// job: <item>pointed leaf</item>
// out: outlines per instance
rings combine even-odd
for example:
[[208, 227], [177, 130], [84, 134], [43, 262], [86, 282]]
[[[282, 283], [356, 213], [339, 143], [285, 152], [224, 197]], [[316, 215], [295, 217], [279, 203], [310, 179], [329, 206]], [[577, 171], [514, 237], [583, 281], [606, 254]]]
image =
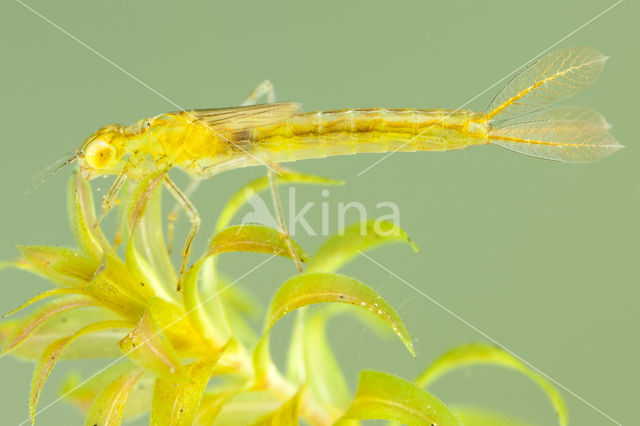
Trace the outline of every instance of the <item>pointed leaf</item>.
[[139, 370], [135, 364], [127, 359], [123, 359], [106, 369], [99, 370], [97, 373], [86, 376], [77, 371], [73, 371], [64, 378], [58, 392], [59, 396], [71, 402], [84, 413], [88, 413], [89, 409], [96, 398], [110, 384], [122, 376], [135, 370]]
[[405, 345], [411, 354], [415, 356], [413, 345], [409, 333], [397, 312], [382, 298], [372, 289], [356, 279], [343, 275], [328, 273], [311, 273], [299, 275], [285, 282], [278, 290], [271, 301], [266, 321], [266, 330], [270, 329], [278, 320], [293, 310], [312, 304], [330, 302], [335, 302], [351, 304], [368, 310], [386, 322]]
[[316, 399], [328, 412], [334, 421], [346, 410], [348, 402], [351, 396], [344, 375], [332, 350], [326, 335], [326, 316], [323, 311], [318, 311], [311, 314], [306, 324], [306, 329], [304, 334], [305, 342], [305, 361], [307, 372], [307, 382], [309, 387]]
[[549, 381], [540, 374], [533, 370], [511, 354], [498, 347], [482, 343], [477, 343], [457, 347], [441, 356], [416, 379], [416, 385], [426, 387], [439, 377], [455, 369], [481, 364], [498, 366], [518, 371], [531, 379], [543, 389], [553, 406], [558, 417], [559, 425], [564, 426], [568, 425], [568, 419], [566, 407], [563, 398]]
[[270, 391], [262, 390], [264, 391], [253, 391], [237, 393], [226, 402], [216, 418], [216, 424], [234, 426], [244, 426], [253, 424], [262, 416], [278, 408], [282, 403], [274, 393]]
[[135, 329], [120, 342], [120, 347], [133, 361], [165, 378], [180, 381], [188, 380], [187, 371], [180, 361], [178, 350], [182, 356], [200, 356], [204, 353], [208, 353], [211, 349], [192, 326], [186, 314], [178, 306], [159, 298], [151, 298], [148, 307]]
[[128, 208], [128, 216], [129, 233], [133, 235], [133, 230], [137, 227], [143, 216], [148, 205], [148, 202], [156, 189], [160, 187], [168, 172], [168, 168], [161, 168], [151, 173], [140, 180], [129, 199], [130, 201]]
[[258, 342], [253, 352], [252, 361], [254, 372], [254, 381], [252, 389], [258, 390], [267, 388], [275, 382], [282, 382], [283, 380], [270, 355], [269, 330], [267, 330]]
[[43, 276], [47, 279], [59, 285], [81, 288], [85, 286], [91, 279], [96, 269], [97, 265], [88, 258], [80, 254], [74, 250], [58, 247], [40, 246], [18, 246], [22, 256], [29, 266], [29, 270]]
[[64, 350], [69, 344], [82, 335], [106, 329], [123, 328], [128, 328], [134, 325], [126, 321], [112, 320], [114, 321], [105, 321], [91, 324], [81, 329], [72, 335], [53, 342], [43, 352], [39, 361], [35, 367], [31, 384], [29, 409], [31, 421], [33, 425], [36, 412], [37, 405], [41, 391], [48, 377], [60, 356]]
[[[278, 230], [260, 225], [239, 225], [235, 226], [231, 226], [222, 230], [215, 235], [210, 243], [207, 256], [227, 252], [238, 252], [236, 251], [263, 253], [281, 256], [291, 258], [285, 241]], [[294, 250], [302, 261], [309, 260], [303, 249], [292, 241]]]
[[358, 387], [355, 397], [349, 408], [342, 418], [343, 420], [356, 419], [365, 420], [378, 419], [396, 421], [403, 423], [409, 426], [462, 426], [462, 424], [442, 402], [429, 393], [410, 382], [389, 374], [375, 371], [363, 371], [360, 375]]
[[298, 411], [302, 389], [301, 388], [294, 396], [284, 403], [281, 407], [259, 419], [254, 425], [257, 426], [299, 426]]
[[97, 222], [91, 189], [89, 183], [81, 175], [78, 171], [75, 171], [70, 179], [68, 191], [69, 209], [69, 215], [71, 223], [71, 227], [78, 244], [92, 261], [99, 262], [104, 252], [109, 252], [113, 254], [113, 250], [99, 227], [94, 226]]
[[[45, 320], [39, 328], [30, 334], [28, 338], [11, 352], [12, 357], [33, 361], [37, 361], [46, 347], [54, 341], [70, 335], [89, 324], [115, 318], [109, 312], [98, 307], [89, 307], [87, 308], [68, 311]], [[80, 337], [69, 345], [63, 353], [62, 359], [117, 357], [121, 354], [116, 342], [122, 337], [111, 331], [107, 331], [93, 333]], [[31, 321], [31, 316], [0, 323], [0, 342], [4, 343], [16, 330]]]
[[201, 402], [194, 424], [198, 426], [211, 426], [214, 422], [226, 402], [238, 392], [234, 390], [232, 391], [213, 394], [205, 394]]
[[[162, 284], [166, 293], [172, 298], [175, 296], [175, 290], [178, 278], [165, 243], [163, 229], [162, 202], [162, 192], [159, 187], [151, 196], [147, 203], [144, 215], [133, 236], [135, 247], [150, 267], [150, 270], [155, 272], [155, 276]], [[133, 196], [128, 199], [134, 201]]]
[[102, 391], [98, 395], [91, 405], [89, 412], [85, 420], [85, 426], [120, 426], [127, 402], [132, 390], [144, 372], [144, 370], [137, 369], [122, 375], [112, 382]]
[[139, 295], [135, 282], [118, 259], [109, 255], [105, 255], [104, 259], [104, 263], [84, 289], [91, 297], [112, 311], [128, 319], [135, 320], [139, 319], [144, 311], [145, 307], [145, 298]]
[[86, 294], [83, 290], [74, 288], [54, 288], [41, 293], [33, 297], [27, 301], [17, 308], [11, 311], [4, 315], [4, 319], [41, 300], [53, 296], [73, 294], [79, 294], [83, 295]]
[[160, 318], [161, 314], [171, 310], [165, 309], [168, 302], [154, 298], [137, 325], [128, 335], [119, 342], [119, 346], [126, 356], [142, 367], [153, 372], [157, 375], [179, 381], [188, 381], [189, 377], [187, 371], [180, 361], [178, 354], [165, 334], [168, 330], [161, 325], [166, 323]]
[[307, 307], [298, 309], [294, 322], [288, 349], [286, 368], [286, 377], [296, 385], [300, 385], [306, 382], [307, 375], [305, 361], [305, 335], [307, 327]]
[[73, 296], [59, 299], [44, 305], [29, 316], [29, 320], [24, 322], [12, 332], [12, 334], [7, 338], [2, 355], [9, 353], [21, 344], [47, 320], [52, 317], [63, 312], [78, 308], [90, 306], [96, 304], [90, 299], [83, 296]]
[[419, 249], [409, 238], [401, 228], [388, 221], [376, 220], [360, 223], [356, 223], [346, 228], [342, 235], [337, 234], [327, 239], [324, 243], [316, 252], [308, 266], [307, 272], [332, 272], [338, 269], [357, 255], [359, 251], [365, 251], [386, 243], [395, 242], [407, 242], [416, 253]]
[[[153, 268], [136, 248], [135, 240], [132, 238], [127, 246], [125, 256], [125, 262], [128, 270], [132, 277], [143, 287], [151, 289], [149, 292], [151, 295], [160, 296], [168, 300], [172, 299], [172, 292], [168, 292], [163, 281], [158, 275], [158, 271]], [[157, 243], [155, 240], [152, 245]]]
[[[220, 231], [228, 225], [233, 217], [240, 209], [252, 196], [269, 189], [269, 181], [267, 176], [263, 176], [251, 182], [233, 195], [220, 214], [216, 227], [216, 231]], [[281, 170], [276, 178], [278, 184], [294, 184], [296, 183], [322, 185], [343, 185], [344, 182], [318, 176], [305, 174], [287, 170]]]
[[190, 426], [192, 424], [206, 387], [213, 372], [215, 366], [220, 357], [221, 351], [187, 366], [187, 370], [191, 378], [189, 383], [177, 383], [171, 380], [160, 377], [156, 380], [154, 391], [151, 415], [150, 425]]
[[[198, 286], [200, 271], [208, 258], [204, 258], [195, 263], [192, 267], [187, 270], [183, 283], [182, 293], [184, 309], [192, 323], [201, 335], [206, 337], [215, 347], [221, 347], [229, 339], [231, 333], [225, 312], [225, 308], [221, 302], [220, 293], [219, 291], [208, 296], [202, 301]], [[205, 268], [205, 272], [209, 271]]]

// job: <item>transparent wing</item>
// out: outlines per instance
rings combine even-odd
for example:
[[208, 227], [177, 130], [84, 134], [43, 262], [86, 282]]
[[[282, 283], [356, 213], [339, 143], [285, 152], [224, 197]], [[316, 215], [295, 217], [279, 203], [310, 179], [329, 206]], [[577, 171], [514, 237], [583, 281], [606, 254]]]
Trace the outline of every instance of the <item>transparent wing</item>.
[[298, 103], [286, 102], [275, 103], [215, 109], [207, 109], [186, 111], [181, 113], [191, 119], [202, 123], [217, 130], [225, 131], [236, 132], [251, 128], [264, 126], [280, 122], [300, 112], [302, 106]]
[[517, 119], [509, 120], [497, 127], [493, 127], [490, 131], [490, 142], [501, 147], [530, 156], [552, 160], [575, 163], [596, 161], [609, 155], [622, 147], [608, 130], [610, 126], [599, 113], [591, 109], [579, 107], [564, 107], [550, 109], [522, 116]]
[[605, 129], [610, 129], [611, 125], [606, 120], [599, 112], [591, 108], [578, 106], [557, 106], [534, 112], [502, 120], [492, 120], [492, 128], [496, 129], [506, 127], [510, 125], [536, 122], [549, 121], [557, 122], [562, 121], [578, 121], [590, 123], [601, 127]]
[[517, 74], [497, 95], [488, 108], [488, 118], [505, 119], [538, 110], [564, 99], [578, 92], [593, 82], [599, 75], [603, 69], [607, 57], [590, 47], [572, 47], [554, 52], [532, 63]]

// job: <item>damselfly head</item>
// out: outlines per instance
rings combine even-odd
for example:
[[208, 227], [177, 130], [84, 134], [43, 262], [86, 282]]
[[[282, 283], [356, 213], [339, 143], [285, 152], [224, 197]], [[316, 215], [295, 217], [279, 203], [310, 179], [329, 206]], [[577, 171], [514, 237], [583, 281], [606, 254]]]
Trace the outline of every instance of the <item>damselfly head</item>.
[[119, 125], [110, 125], [102, 128], [87, 139], [82, 145], [77, 154], [82, 173], [88, 179], [99, 175], [109, 170], [114, 169], [116, 165], [122, 157], [124, 152], [124, 141], [123, 126]]

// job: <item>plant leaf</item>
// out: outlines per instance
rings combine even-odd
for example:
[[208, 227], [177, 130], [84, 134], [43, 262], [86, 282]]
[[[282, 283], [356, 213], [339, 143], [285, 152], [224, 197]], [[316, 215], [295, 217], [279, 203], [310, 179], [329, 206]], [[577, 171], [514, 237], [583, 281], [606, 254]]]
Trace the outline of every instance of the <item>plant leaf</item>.
[[237, 390], [227, 392], [204, 395], [198, 410], [194, 424], [198, 426], [211, 426], [227, 401], [237, 393]]
[[35, 418], [37, 405], [41, 391], [48, 377], [63, 351], [70, 343], [82, 335], [107, 329], [122, 328], [128, 328], [134, 325], [128, 321], [112, 320], [100, 322], [91, 324], [79, 330], [72, 335], [52, 342], [44, 351], [35, 367], [31, 385], [29, 410], [32, 425]]
[[133, 234], [133, 232], [136, 228], [144, 215], [149, 201], [155, 190], [160, 187], [169, 169], [165, 167], [157, 170], [149, 174], [140, 180], [138, 184], [134, 189], [129, 199], [128, 212], [127, 219], [128, 217], [129, 234]]
[[[180, 327], [181, 324], [171, 324], [171, 320], [175, 318], [174, 308], [167, 307], [170, 303], [158, 298], [153, 298], [144, 314], [134, 329], [124, 338], [119, 342], [119, 346], [126, 356], [142, 367], [153, 372], [161, 377], [169, 378], [175, 381], [188, 381], [189, 377], [186, 369], [181, 363], [178, 355], [167, 335], [170, 330], [163, 324], [170, 323], [169, 328]], [[167, 314], [171, 318], [162, 317]]]
[[[95, 373], [87, 376], [82, 374], [77, 371], [73, 371], [65, 376], [58, 392], [59, 396], [71, 402], [86, 415], [98, 395], [102, 392], [113, 382], [122, 376], [135, 370], [139, 370], [139, 367], [128, 359], [125, 358], [105, 369], [102, 369]], [[143, 377], [138, 383], [152, 378], [152, 374]], [[151, 398], [150, 394], [146, 405], [145, 403], [145, 410], [147, 413]], [[128, 403], [126, 411], [129, 411], [131, 403]], [[131, 402], [132, 394], [129, 399]]]
[[187, 271], [184, 278], [182, 292], [184, 308], [190, 320], [199, 333], [204, 336], [216, 347], [221, 347], [230, 337], [231, 333], [220, 297], [216, 297], [221, 293], [214, 293], [201, 301], [198, 285], [198, 281], [201, 269], [207, 259], [206, 257], [197, 262], [190, 268]]
[[4, 315], [4, 319], [45, 298], [53, 296], [73, 294], [79, 294], [83, 295], [86, 294], [83, 290], [74, 288], [55, 288], [43, 292], [33, 297], [21, 305], [17, 308], [11, 311]]
[[164, 291], [171, 298], [175, 298], [175, 290], [178, 278], [165, 243], [163, 231], [162, 200], [162, 190], [159, 188], [153, 192], [146, 205], [145, 212], [133, 236], [135, 247], [145, 261], [146, 261], [158, 280], [162, 284]]
[[300, 385], [306, 382], [307, 375], [305, 361], [305, 339], [307, 316], [307, 308], [301, 308], [297, 311], [288, 348], [286, 368], [286, 377], [295, 384]]
[[134, 387], [144, 372], [144, 370], [136, 369], [122, 375], [112, 382], [97, 395], [90, 408], [85, 420], [85, 426], [120, 426], [128, 399]]
[[113, 249], [99, 227], [94, 226], [97, 221], [91, 189], [89, 183], [81, 175], [78, 171], [74, 171], [70, 180], [68, 189], [69, 215], [71, 223], [71, 227], [78, 244], [92, 261], [99, 262], [105, 252], [114, 254]]
[[300, 389], [295, 395], [284, 403], [281, 407], [259, 419], [254, 425], [257, 426], [299, 426], [298, 413], [298, 408], [299, 408], [302, 389]]
[[[245, 186], [233, 196], [225, 206], [220, 214], [216, 227], [216, 231], [220, 231], [228, 225], [233, 217], [238, 211], [252, 196], [269, 189], [269, 181], [267, 176], [263, 176], [251, 182]], [[294, 184], [296, 183], [322, 185], [343, 185], [344, 182], [318, 176], [300, 173], [288, 170], [281, 170], [279, 174], [276, 178], [278, 184]]]
[[254, 371], [254, 381], [252, 389], [257, 390], [268, 388], [270, 383], [275, 382], [280, 382], [282, 379], [280, 374], [272, 360], [270, 353], [269, 336], [270, 334], [268, 329], [258, 342], [253, 352], [252, 360]]
[[409, 238], [401, 228], [388, 221], [373, 220], [368, 222], [356, 223], [346, 228], [342, 235], [337, 234], [327, 239], [315, 253], [307, 268], [307, 272], [332, 272], [338, 269], [357, 255], [359, 251], [365, 251], [386, 243], [395, 242], [407, 242], [416, 253], [419, 249]]
[[[208, 249], [207, 256], [228, 252], [250, 252], [270, 254], [284, 257], [291, 258], [285, 241], [278, 230], [261, 225], [238, 225], [231, 226], [220, 231], [213, 237]], [[302, 261], [307, 261], [308, 257], [302, 248], [292, 241], [294, 249]]]
[[28, 319], [20, 324], [7, 339], [1, 355], [5, 355], [13, 350], [26, 340], [30, 336], [46, 321], [50, 318], [63, 312], [78, 308], [90, 306], [96, 304], [90, 299], [83, 296], [72, 296], [70, 297], [60, 298], [42, 306], [28, 317]]
[[418, 386], [426, 387], [439, 377], [455, 369], [481, 364], [487, 364], [507, 368], [521, 372], [535, 382], [546, 394], [554, 408], [561, 426], [565, 426], [569, 423], [566, 407], [562, 397], [549, 381], [540, 374], [530, 368], [515, 357], [499, 347], [482, 343], [476, 343], [457, 347], [447, 352], [430, 365], [415, 381]]
[[338, 424], [343, 420], [355, 419], [364, 420], [378, 419], [396, 421], [403, 423], [409, 426], [462, 426], [462, 424], [442, 402], [429, 393], [410, 382], [389, 374], [375, 371], [363, 371], [360, 375], [358, 387], [353, 402]]
[[28, 270], [38, 274], [59, 285], [81, 288], [85, 286], [91, 279], [97, 267], [90, 259], [73, 250], [59, 247], [39, 246], [18, 246], [22, 256], [29, 266]]
[[[68, 311], [45, 320], [39, 328], [31, 333], [29, 337], [11, 352], [12, 357], [33, 361], [37, 361], [46, 347], [54, 341], [72, 334], [79, 329], [91, 323], [115, 318], [107, 311], [98, 307], [89, 307], [87, 308]], [[89, 334], [81, 337], [70, 344], [63, 353], [62, 359], [92, 358], [115, 357], [122, 354], [117, 345], [118, 336], [110, 331], [102, 331]], [[0, 342], [4, 343], [17, 329], [30, 321], [30, 316], [23, 318], [0, 322]]]
[[150, 294], [157, 296], [161, 296], [169, 301], [174, 297], [170, 294], [165, 287], [164, 281], [158, 276], [158, 271], [153, 268], [136, 248], [135, 240], [131, 239], [126, 249], [125, 256], [125, 263], [131, 276], [143, 287], [151, 288]]
[[410, 335], [398, 313], [381, 297], [372, 289], [356, 279], [343, 275], [331, 273], [309, 273], [295, 276], [283, 284], [278, 290], [271, 301], [267, 316], [265, 330], [269, 330], [277, 321], [287, 314], [299, 308], [312, 304], [330, 302], [335, 302], [351, 304], [368, 310], [379, 317], [388, 324], [405, 345], [414, 358], [415, 354]]
[[271, 391], [258, 391], [252, 390], [252, 391], [237, 393], [227, 400], [216, 418], [216, 424], [234, 426], [244, 426], [253, 424], [263, 415], [276, 409], [281, 406], [281, 402]]
[[104, 263], [91, 280], [84, 288], [87, 294], [110, 310], [128, 319], [135, 321], [140, 318], [145, 308], [145, 298], [141, 297], [134, 288], [136, 284], [126, 270], [120, 260], [110, 255], [106, 255], [103, 259]]
[[156, 380], [153, 397], [150, 425], [191, 426], [208, 382], [224, 348], [220, 352], [191, 364], [186, 368], [192, 380], [187, 383], [177, 383], [171, 380], [160, 377]]
[[307, 382], [309, 387], [316, 399], [328, 412], [333, 420], [337, 419], [346, 409], [351, 396], [344, 376], [327, 338], [326, 329], [327, 318], [324, 311], [317, 311], [311, 314], [306, 324], [306, 329], [304, 334], [305, 342], [305, 360], [307, 375]]

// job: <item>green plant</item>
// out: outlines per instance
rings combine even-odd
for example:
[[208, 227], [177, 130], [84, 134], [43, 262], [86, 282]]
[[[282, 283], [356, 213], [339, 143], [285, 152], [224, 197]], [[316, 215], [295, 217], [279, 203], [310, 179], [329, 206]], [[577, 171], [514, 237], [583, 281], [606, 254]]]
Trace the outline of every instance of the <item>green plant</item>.
[[[256, 305], [249, 293], [222, 276], [217, 268], [217, 255], [227, 252], [257, 252], [272, 256], [291, 256], [278, 230], [258, 225], [229, 226], [229, 222], [250, 195], [268, 188], [266, 178], [255, 180], [233, 197], [221, 214], [215, 233], [202, 257], [187, 271], [181, 294], [175, 291], [177, 277], [164, 242], [160, 190], [155, 191], [144, 212], [133, 201], [150, 188], [151, 178], [143, 179], [125, 191], [120, 212], [121, 226], [118, 232], [125, 245], [123, 258], [97, 226], [90, 185], [76, 172], [69, 184], [69, 214], [78, 249], [43, 246], [19, 247], [22, 257], [12, 265], [48, 278], [56, 287], [32, 298], [9, 315], [42, 300], [42, 305], [23, 318], [5, 320], [0, 326], [3, 353], [36, 362], [28, 405], [32, 423], [35, 419], [40, 391], [58, 359], [110, 357], [120, 361], [88, 379], [73, 374], [66, 381], [61, 394], [86, 413], [86, 425], [115, 425], [149, 412], [151, 425], [234, 424], [293, 425], [301, 419], [313, 425], [354, 424], [363, 419], [384, 419], [414, 425], [502, 425], [505, 418], [473, 410], [449, 407], [423, 388], [450, 370], [479, 363], [488, 363], [520, 371], [539, 384], [549, 396], [562, 426], [568, 424], [564, 404], [556, 390], [543, 378], [503, 350], [483, 343], [458, 347], [442, 355], [413, 382], [383, 372], [362, 371], [355, 396], [351, 392], [326, 337], [326, 322], [337, 313], [362, 314], [371, 327], [388, 326], [414, 356], [412, 340], [399, 314], [371, 288], [356, 279], [334, 272], [360, 252], [391, 242], [403, 242], [414, 246], [405, 233], [390, 222], [367, 223], [363, 234], [358, 224], [327, 240], [311, 258], [295, 243], [294, 248], [307, 266], [305, 272], [285, 281], [270, 301], [260, 338], [247, 322]], [[270, 358], [269, 333], [276, 321], [297, 310], [290, 346], [286, 374], [279, 371]], [[329, 179], [285, 171], [279, 178], [281, 183], [336, 184]]]

